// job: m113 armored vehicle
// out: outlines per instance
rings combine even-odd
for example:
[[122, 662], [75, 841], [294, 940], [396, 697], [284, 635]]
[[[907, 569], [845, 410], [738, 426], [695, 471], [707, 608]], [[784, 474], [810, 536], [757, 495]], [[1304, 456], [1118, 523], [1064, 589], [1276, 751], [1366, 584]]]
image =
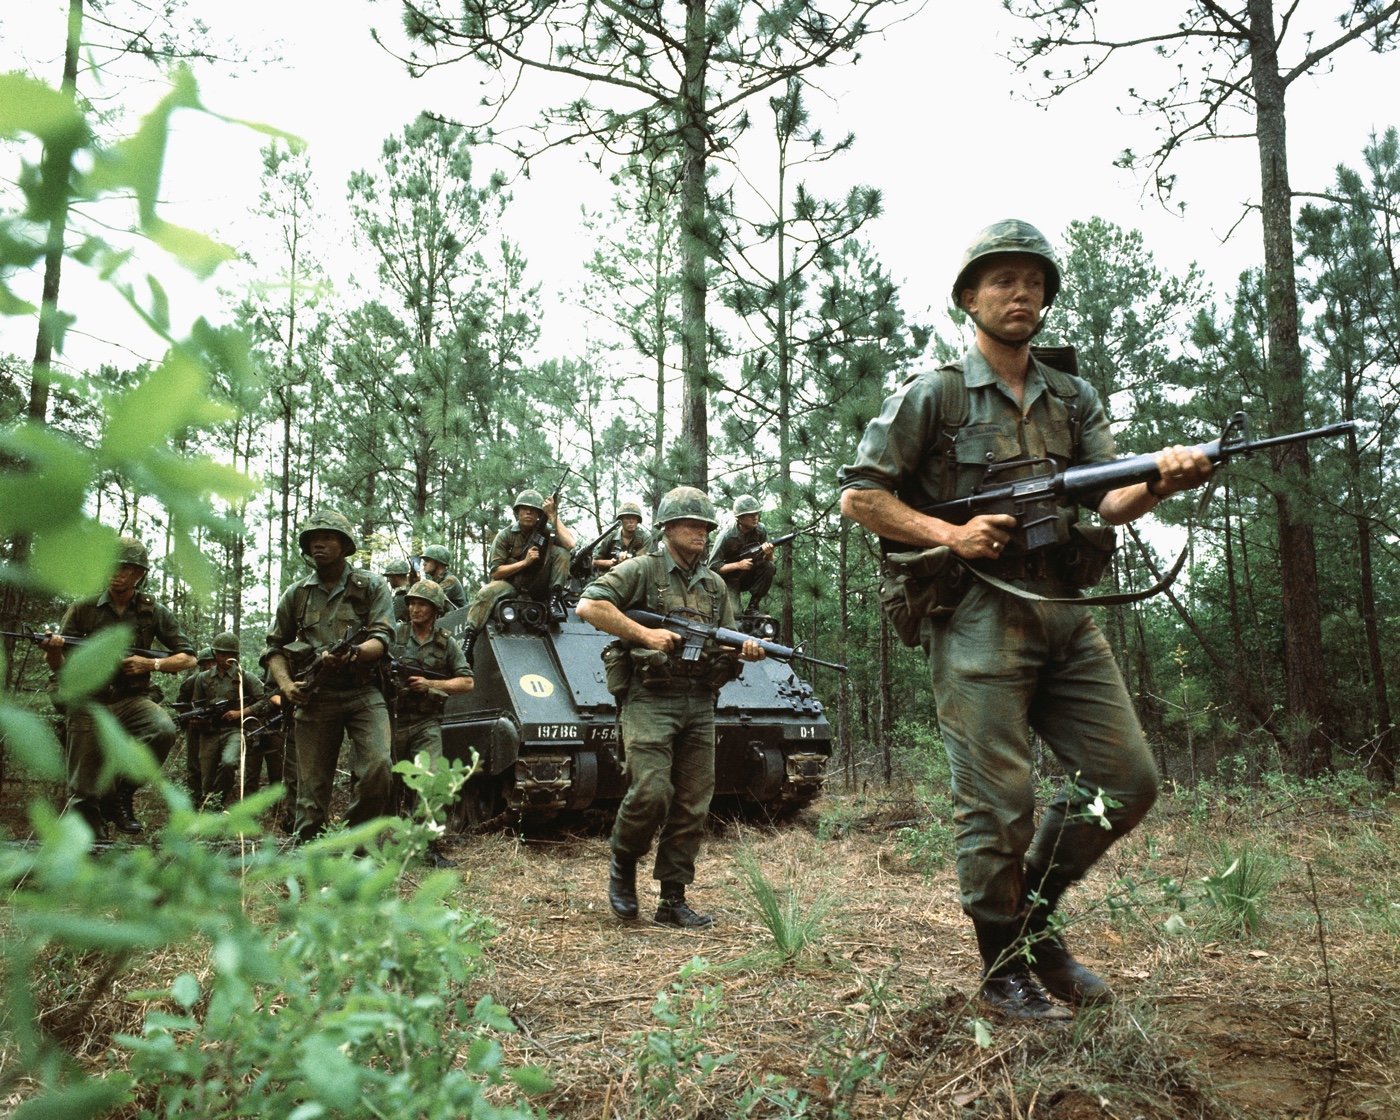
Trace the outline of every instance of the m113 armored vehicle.
[[[537, 824], [567, 810], [615, 809], [627, 789], [618, 750], [615, 700], [606, 688], [601, 650], [613, 639], [578, 619], [571, 606], [562, 622], [550, 622], [547, 605], [526, 598], [501, 601], [473, 647], [475, 686], [471, 693], [450, 698], [442, 722], [446, 756], [470, 762], [473, 749], [480, 755], [481, 769], [464, 790], [459, 821], [467, 829], [495, 820]], [[774, 817], [788, 816], [818, 796], [831, 752], [832, 729], [811, 687], [790, 664], [772, 658], [745, 664], [742, 676], [722, 688], [717, 708], [716, 803]], [[777, 632], [772, 620], [759, 616], [747, 619], [743, 627], [763, 639]], [[459, 620], [455, 611], [442, 619], [450, 631]]]

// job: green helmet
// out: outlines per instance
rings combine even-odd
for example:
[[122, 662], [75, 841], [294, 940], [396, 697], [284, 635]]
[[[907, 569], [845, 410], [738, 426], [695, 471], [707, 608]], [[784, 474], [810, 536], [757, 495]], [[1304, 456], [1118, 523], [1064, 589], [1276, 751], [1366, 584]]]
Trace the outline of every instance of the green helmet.
[[440, 616], [447, 608], [446, 597], [440, 585], [432, 580], [420, 580], [407, 591], [406, 599], [420, 599], [428, 602], [433, 605]]
[[741, 495], [735, 498], [733, 506], [733, 513], [737, 516], [761, 512], [761, 506], [758, 500], [750, 495]]
[[635, 516], [640, 519], [643, 518], [643, 513], [639, 504], [633, 501], [624, 501], [617, 507], [617, 518], [619, 519], [624, 516]]
[[1061, 285], [1060, 267], [1054, 250], [1047, 238], [1037, 229], [1028, 223], [1013, 218], [994, 223], [980, 231], [972, 240], [962, 258], [952, 291], [953, 304], [961, 308], [961, 291], [973, 285], [971, 277], [974, 265], [994, 255], [1012, 253], [1030, 254], [1041, 259], [1045, 266], [1045, 304], [1047, 308], [1053, 304]]
[[351, 523], [344, 515], [334, 510], [320, 510], [312, 513], [301, 527], [298, 538], [299, 549], [304, 553], [308, 552], [307, 538], [310, 534], [319, 531], [328, 531], [335, 532], [343, 538], [347, 548], [345, 556], [353, 555], [359, 548]]
[[401, 575], [406, 576], [411, 574], [410, 566], [406, 560], [402, 559], [395, 559], [387, 562], [383, 570], [383, 574], [387, 576], [394, 575]]
[[119, 547], [118, 564], [130, 564], [148, 571], [151, 566], [147, 547], [138, 539], [131, 536], [120, 536], [119, 541]]
[[214, 661], [215, 659], [213, 648], [208, 647], [199, 650], [196, 656], [197, 665], [206, 662]]
[[704, 521], [713, 529], [718, 525], [715, 506], [704, 492], [694, 487], [682, 486], [671, 490], [664, 495], [658, 508], [657, 523], [663, 526], [674, 520], [689, 519]]
[[421, 556], [425, 559], [429, 559], [446, 566], [450, 566], [451, 558], [448, 550], [444, 545], [437, 544], [426, 546], [422, 551]]
[[512, 508], [517, 514], [521, 506], [537, 510], [544, 515], [544, 499], [540, 492], [533, 489], [528, 489], [521, 492], [516, 498]]
[[230, 653], [237, 655], [239, 651], [239, 641], [236, 635], [231, 632], [223, 632], [216, 636], [212, 643], [211, 651]]

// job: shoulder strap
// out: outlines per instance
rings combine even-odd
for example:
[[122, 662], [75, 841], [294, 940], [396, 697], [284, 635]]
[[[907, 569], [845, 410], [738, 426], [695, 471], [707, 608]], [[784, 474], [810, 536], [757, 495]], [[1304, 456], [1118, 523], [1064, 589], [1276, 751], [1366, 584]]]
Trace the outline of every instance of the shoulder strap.
[[937, 369], [939, 377], [939, 424], [936, 447], [942, 459], [940, 478], [940, 501], [949, 501], [956, 497], [956, 489], [958, 476], [955, 445], [959, 430], [966, 424], [969, 413], [969, 399], [961, 363], [950, 362]]

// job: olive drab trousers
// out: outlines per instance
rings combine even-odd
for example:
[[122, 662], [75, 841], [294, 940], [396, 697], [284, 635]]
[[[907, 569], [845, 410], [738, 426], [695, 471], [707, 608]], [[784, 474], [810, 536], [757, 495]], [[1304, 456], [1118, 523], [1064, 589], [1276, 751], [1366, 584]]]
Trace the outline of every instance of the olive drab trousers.
[[474, 631], [479, 631], [486, 625], [496, 604], [503, 599], [520, 596], [532, 598], [542, 602], [548, 599], [552, 591], [563, 589], [568, 583], [571, 552], [555, 544], [550, 549], [544, 561], [533, 568], [517, 575], [513, 580], [491, 580], [480, 589], [472, 603], [467, 618], [467, 626]]
[[652, 877], [665, 885], [685, 885], [694, 882], [695, 863], [715, 785], [715, 695], [710, 688], [697, 682], [654, 690], [636, 684], [629, 689], [620, 717], [628, 790], [619, 808], [611, 838], [611, 850], [618, 856], [635, 861], [647, 855], [655, 838], [657, 847]]
[[[1112, 844], [1141, 821], [1155, 800], [1158, 784], [1156, 768], [1107, 641], [1085, 606], [1026, 601], [975, 581], [952, 617], [933, 622], [930, 655], [933, 688], [952, 776], [956, 859], [963, 910], [976, 921], [1003, 922], [1017, 915], [1026, 900], [1025, 867], [1064, 883], [1078, 881]], [[1028, 728], [1036, 730], [1063, 766], [1069, 781], [1044, 812], [1037, 830], [1034, 820], [1035, 794]], [[1090, 808], [1099, 792], [1121, 807], [1106, 807], [1101, 816]], [[1061, 589], [1030, 587], [1045, 595], [1065, 594]]]
[[[67, 785], [71, 794], [80, 799], [95, 798], [109, 791], [99, 787], [104, 755], [90, 708], [74, 707], [67, 713]], [[152, 751], [158, 765], [163, 766], [176, 740], [177, 732], [171, 717], [162, 707], [144, 694], [113, 700], [102, 705], [132, 737], [142, 742]]]
[[295, 740], [298, 769], [296, 834], [305, 841], [313, 838], [323, 830], [328, 816], [336, 769], [343, 737], [350, 738], [350, 769], [356, 778], [355, 795], [347, 811], [346, 822], [352, 827], [389, 812], [391, 776], [391, 727], [387, 705], [381, 693], [373, 684], [342, 690], [324, 689], [316, 693], [305, 707], [297, 709], [295, 717]]

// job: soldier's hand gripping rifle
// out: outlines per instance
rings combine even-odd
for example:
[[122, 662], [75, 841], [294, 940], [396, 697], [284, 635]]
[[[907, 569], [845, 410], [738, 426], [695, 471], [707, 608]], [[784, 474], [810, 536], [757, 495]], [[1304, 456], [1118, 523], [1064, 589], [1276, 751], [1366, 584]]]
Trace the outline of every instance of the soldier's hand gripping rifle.
[[571, 559], [570, 574], [581, 581], [587, 580], [591, 573], [594, 549], [620, 524], [621, 518], [616, 518], [594, 539], [586, 544], [575, 549]]
[[738, 649], [746, 642], [753, 641], [771, 658], [789, 663], [795, 660], [847, 672], [847, 666], [814, 658], [794, 649], [735, 630], [713, 626], [693, 620], [680, 613], [674, 613], [663, 616], [646, 610], [634, 609], [625, 612], [626, 617], [642, 626], [653, 629], [667, 629], [682, 636], [684, 643], [681, 654], [682, 660], [695, 660], [700, 657], [706, 640], [713, 640], [726, 647]]
[[770, 545], [775, 549], [790, 543], [798, 536], [812, 530], [808, 528], [798, 530], [763, 542], [759, 542], [748, 546], [742, 550], [735, 559], [735, 562], [741, 562], [745, 560], [756, 560], [762, 557], [765, 546]]
[[432, 681], [443, 681], [454, 679], [452, 674], [429, 669], [413, 662], [386, 657], [388, 668], [397, 689], [408, 689], [410, 678], [419, 677]]
[[[1153, 453], [1121, 458], [1107, 463], [1074, 466], [1060, 472], [1050, 459], [1018, 459], [990, 465], [975, 490], [968, 496], [919, 508], [920, 512], [953, 524], [963, 525], [978, 515], [1008, 514], [1016, 518], [1012, 547], [1028, 552], [1065, 542], [1067, 532], [1056, 511], [1061, 501], [1139, 483], [1149, 483], [1160, 477]], [[1237, 455], [1248, 455], [1265, 448], [1339, 435], [1354, 430], [1356, 424], [1350, 421], [1258, 440], [1251, 439], [1247, 414], [1237, 411], [1225, 427], [1219, 439], [1197, 446], [1212, 464], [1224, 464]]]
[[[553, 542], [553, 533], [549, 528], [547, 516], [542, 513], [541, 519], [526, 545], [526, 552], [536, 547], [539, 551], [538, 560], [544, 561]], [[559, 504], [563, 485], [572, 468], [566, 467], [554, 489], [549, 502], [553, 504], [555, 520], [558, 516]]]
[[[59, 635], [52, 631], [39, 632], [25, 624], [23, 632], [0, 631], [0, 637], [10, 637], [27, 640], [39, 645], [54, 637], [59, 637], [63, 639], [65, 649], [77, 648], [92, 640], [92, 635], [82, 637], [71, 635]], [[122, 657], [138, 656], [155, 659], [163, 659], [175, 656], [169, 651], [161, 651], [131, 647], [126, 650]]]
[[184, 728], [193, 723], [216, 720], [220, 718], [234, 707], [234, 700], [220, 700], [206, 705], [196, 706], [192, 703], [178, 702], [174, 705], [176, 713], [174, 720], [177, 728]]
[[348, 653], [369, 635], [365, 628], [356, 629], [353, 624], [348, 626], [345, 636], [339, 641], [328, 647], [319, 655], [315, 656], [307, 669], [296, 679], [296, 683], [303, 687], [303, 705], [324, 682], [326, 674], [332, 670], [326, 658], [339, 658]]

